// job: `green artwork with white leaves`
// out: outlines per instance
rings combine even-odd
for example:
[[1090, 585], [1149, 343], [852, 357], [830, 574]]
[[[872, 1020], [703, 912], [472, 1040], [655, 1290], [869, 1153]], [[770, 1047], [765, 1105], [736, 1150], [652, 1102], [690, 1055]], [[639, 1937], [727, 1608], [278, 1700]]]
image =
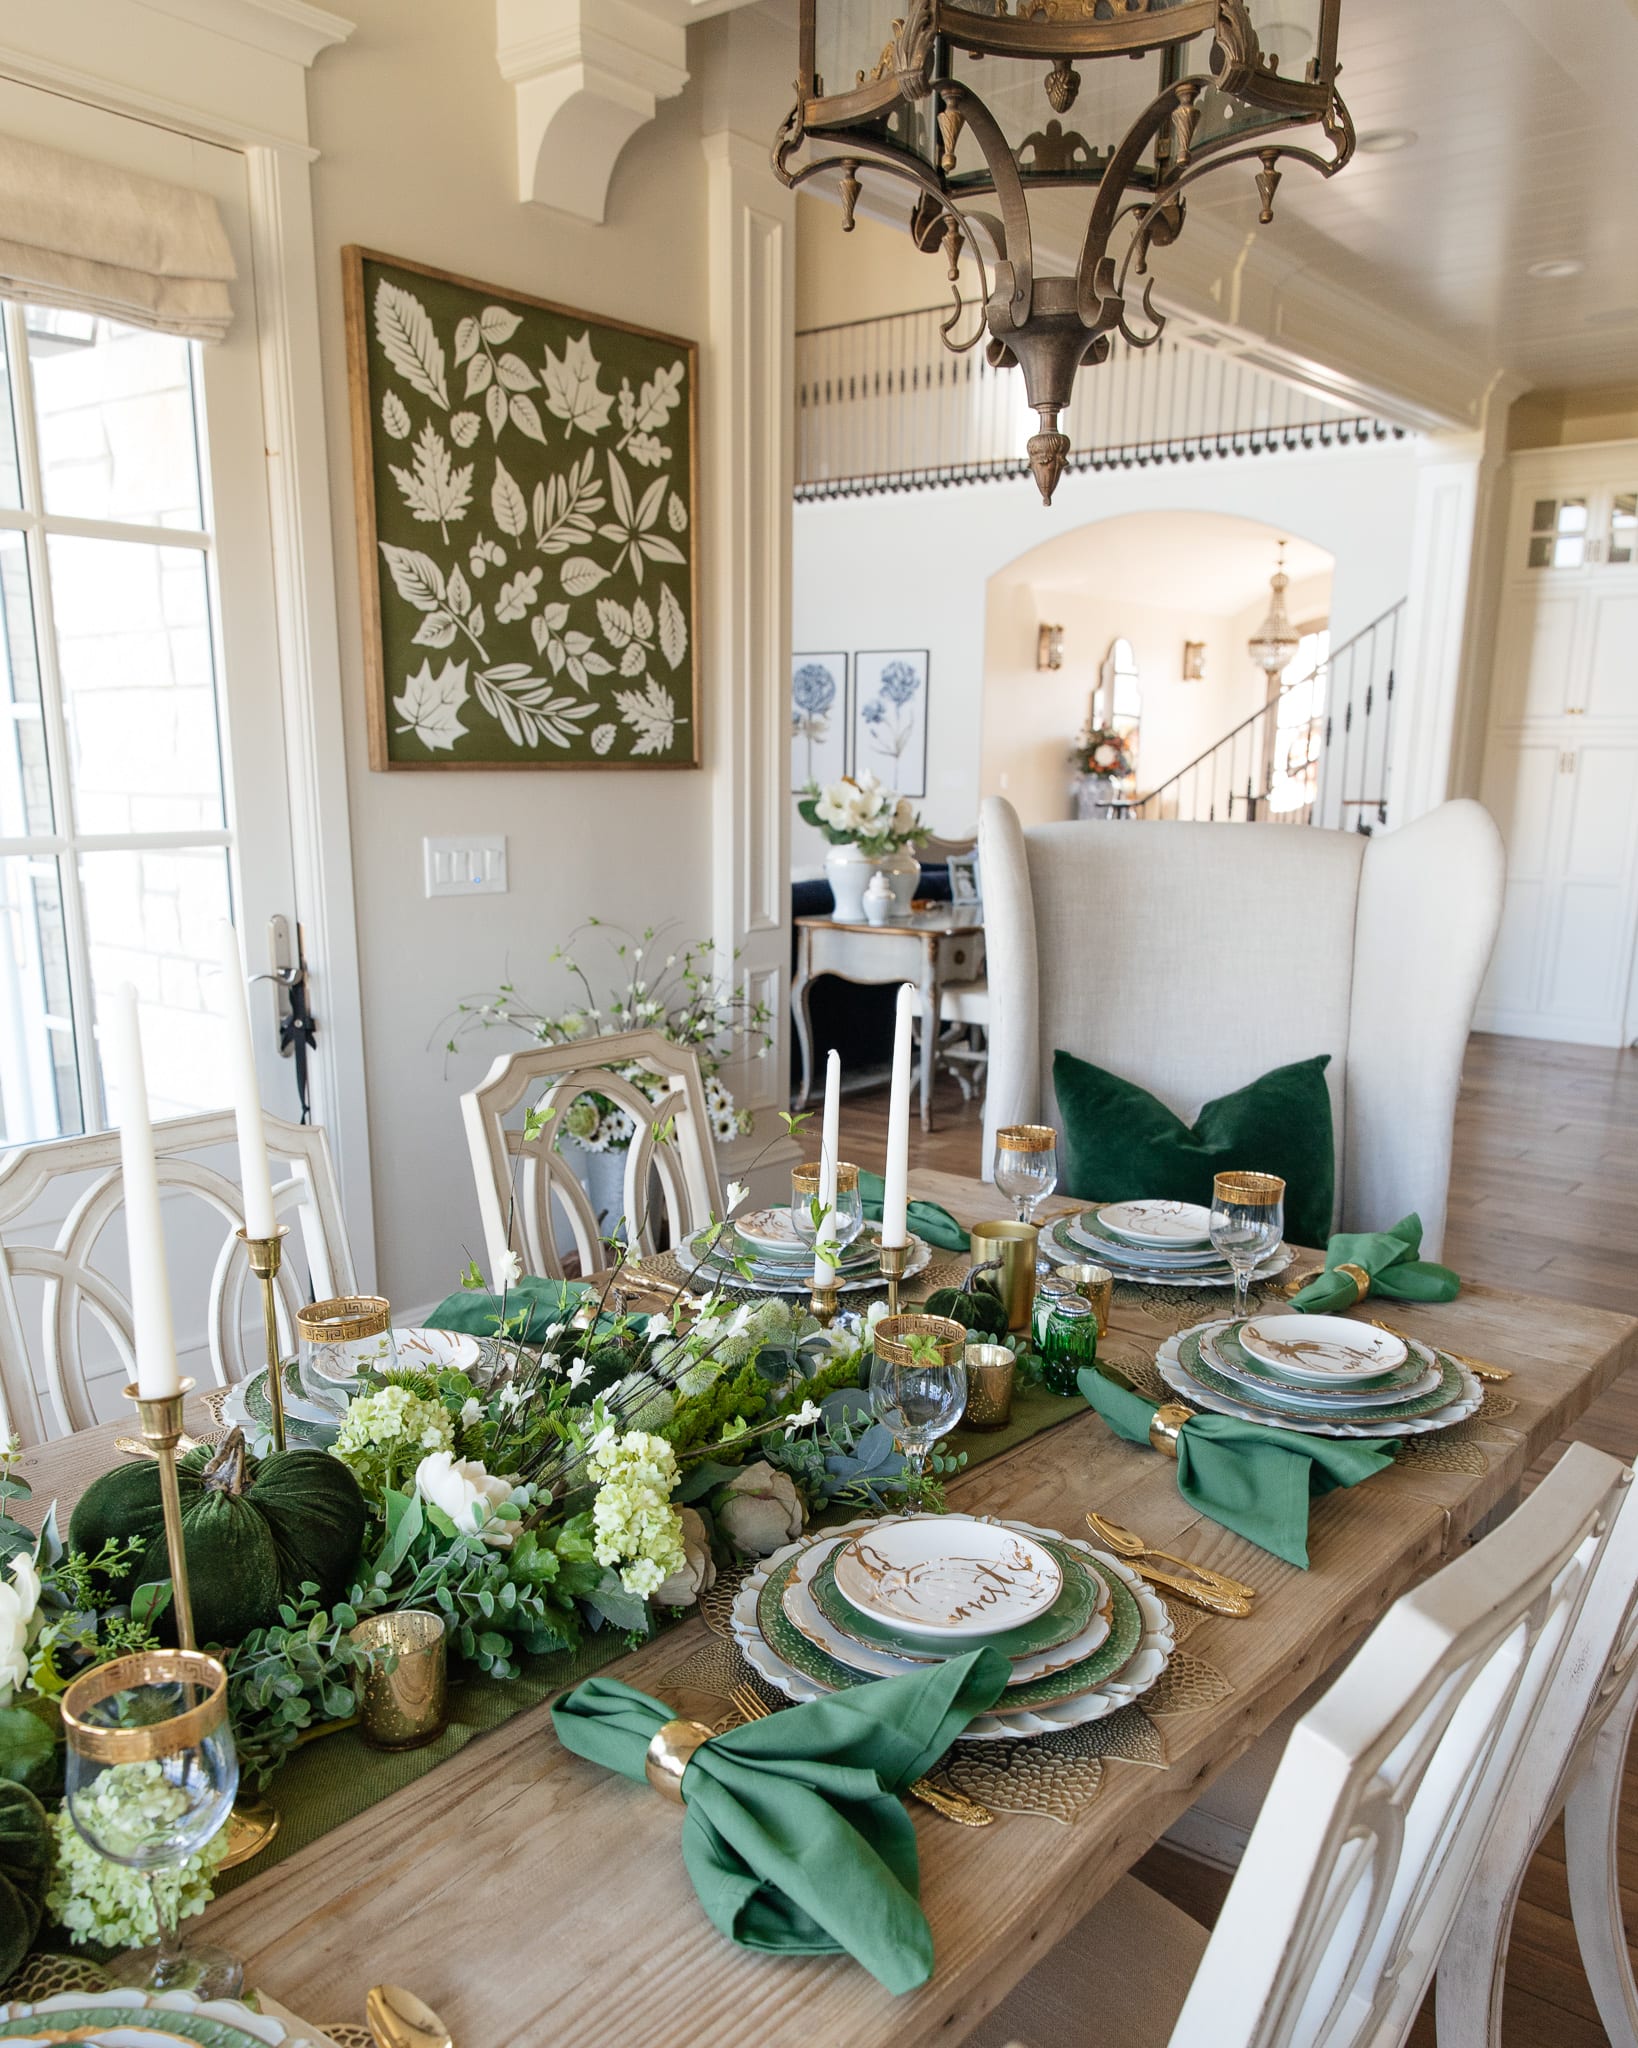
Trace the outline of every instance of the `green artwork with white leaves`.
[[344, 254], [373, 767], [693, 766], [699, 764], [695, 534], [695, 345], [357, 249]]

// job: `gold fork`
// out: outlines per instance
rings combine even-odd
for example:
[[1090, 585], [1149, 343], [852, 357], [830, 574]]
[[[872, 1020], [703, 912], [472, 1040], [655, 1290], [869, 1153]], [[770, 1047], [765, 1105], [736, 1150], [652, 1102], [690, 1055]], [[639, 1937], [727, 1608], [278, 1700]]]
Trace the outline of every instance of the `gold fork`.
[[[953, 1790], [946, 1791], [934, 1785], [924, 1776], [907, 1787], [909, 1794], [947, 1818], [964, 1826], [980, 1827], [992, 1824], [995, 1816], [988, 1808], [964, 1794]], [[746, 1722], [768, 1717], [773, 1712], [751, 1686], [736, 1683], [730, 1690], [730, 1700]]]
[[[1513, 1376], [1512, 1369], [1500, 1367], [1424, 1339], [1416, 1339], [1431, 1348], [1463, 1365], [1482, 1381], [1493, 1383], [1505, 1382]], [[1407, 1341], [1405, 1334], [1380, 1319], [1371, 1318], [1372, 1326], [1398, 1338], [1402, 1342]]]

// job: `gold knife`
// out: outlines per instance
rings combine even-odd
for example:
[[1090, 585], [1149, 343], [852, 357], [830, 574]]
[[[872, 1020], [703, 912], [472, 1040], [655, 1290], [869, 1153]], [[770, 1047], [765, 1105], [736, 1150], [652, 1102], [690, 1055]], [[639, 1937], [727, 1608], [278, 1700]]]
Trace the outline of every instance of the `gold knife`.
[[1141, 1559], [1124, 1560], [1149, 1584], [1205, 1611], [1229, 1618], [1248, 1618], [1253, 1612], [1252, 1601], [1150, 1565]]

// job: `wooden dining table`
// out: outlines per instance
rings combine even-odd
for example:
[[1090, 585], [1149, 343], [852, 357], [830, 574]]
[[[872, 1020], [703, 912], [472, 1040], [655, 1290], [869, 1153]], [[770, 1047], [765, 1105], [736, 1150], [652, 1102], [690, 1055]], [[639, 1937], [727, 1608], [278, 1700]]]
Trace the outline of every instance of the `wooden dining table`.
[[[521, 1713], [429, 1773], [218, 1900], [203, 1926], [247, 1961], [247, 1979], [315, 2023], [361, 2019], [366, 1988], [383, 1981], [407, 1985], [441, 2012], [459, 2048], [668, 2048], [753, 2041], [771, 2048], [898, 2048], [961, 2039], [1269, 1724], [1357, 1642], [1395, 1597], [1456, 1552], [1514, 1497], [1527, 1468], [1638, 1355], [1638, 1322], [1618, 1314], [1476, 1285], [1447, 1305], [1386, 1307], [1395, 1327], [1512, 1370], [1448, 1455], [1415, 1457], [1312, 1504], [1309, 1570], [1289, 1566], [1199, 1514], [1177, 1494], [1175, 1465], [1150, 1449], [1119, 1441], [1090, 1409], [964, 1473], [950, 1485], [951, 1505], [1085, 1534], [1084, 1513], [1096, 1507], [1150, 1541], [1253, 1584], [1258, 1596], [1250, 1619], [1190, 1616], [1187, 1655], [1215, 1679], [1159, 1720], [1150, 1754], [1105, 1756], [1094, 1796], [1054, 1809], [1008, 1810], [1003, 1789], [993, 1826], [970, 1830], [913, 1805], [936, 1969], [919, 1992], [893, 1997], [851, 1959], [774, 1957], [734, 1947], [706, 1921], [681, 1862], [676, 1806], [558, 1745], [545, 1704]], [[746, 1675], [731, 1641], [696, 1614], [605, 1669], [692, 1717], [722, 1721], [730, 1684]], [[95, 1433], [29, 1452], [23, 1464], [37, 1495], [69, 1497], [97, 1466]], [[1152, 1290], [1118, 1290], [1109, 1347], [1150, 1353], [1167, 1329], [1165, 1301]], [[1005, 1207], [986, 1183], [921, 1171], [911, 1187], [970, 1225]]]

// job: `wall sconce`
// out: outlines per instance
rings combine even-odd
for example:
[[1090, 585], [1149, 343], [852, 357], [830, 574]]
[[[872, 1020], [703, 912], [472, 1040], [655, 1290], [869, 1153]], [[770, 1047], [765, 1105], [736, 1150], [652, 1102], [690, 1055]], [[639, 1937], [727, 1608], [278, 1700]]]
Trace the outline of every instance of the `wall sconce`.
[[1187, 682], [1197, 682], [1205, 680], [1206, 666], [1206, 642], [1185, 641], [1182, 670], [1182, 679]]
[[1063, 665], [1063, 626], [1043, 623], [1038, 628], [1036, 667], [1038, 671], [1059, 671]]

